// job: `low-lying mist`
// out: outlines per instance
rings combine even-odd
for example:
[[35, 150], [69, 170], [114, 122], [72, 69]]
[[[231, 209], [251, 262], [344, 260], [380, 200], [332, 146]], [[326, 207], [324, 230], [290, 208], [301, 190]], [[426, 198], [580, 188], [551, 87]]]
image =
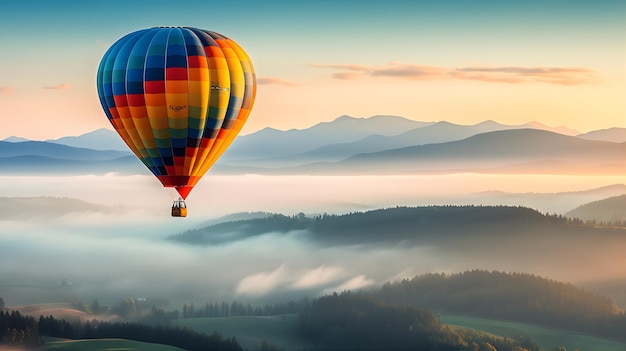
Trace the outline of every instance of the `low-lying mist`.
[[[321, 247], [303, 239], [303, 233], [274, 233], [214, 246], [192, 246], [166, 240], [167, 236], [200, 226], [207, 221], [230, 213], [260, 211], [288, 214], [345, 213], [385, 207], [443, 204], [487, 204], [498, 200], [490, 193], [476, 194], [488, 190], [533, 193], [556, 193], [586, 190], [619, 183], [618, 177], [508, 176], [462, 174], [457, 175], [333, 177], [297, 176], [207, 176], [188, 198], [190, 216], [184, 219], [168, 217], [171, 200], [176, 197], [172, 190], [163, 190], [159, 183], [148, 176], [110, 176], [58, 177], [1, 177], [0, 182], [0, 197], [46, 196], [74, 198], [107, 206], [107, 211], [77, 209], [54, 218], [37, 212], [27, 219], [0, 219], [0, 295], [8, 305], [17, 305], [78, 300], [88, 303], [97, 298], [102, 305], [115, 304], [126, 297], [141, 297], [172, 303], [240, 300], [245, 301], [274, 302], [337, 291], [370, 287], [428, 272], [456, 272], [473, 269], [483, 269], [527, 272], [572, 282], [603, 278], [626, 278], [626, 269], [605, 269], [617, 263], [591, 260], [577, 249], [570, 252], [565, 242], [562, 251], [554, 253], [554, 261], [536, 257], [507, 257], [486, 249], [480, 252], [447, 252], [431, 247], [357, 245], [338, 247]], [[536, 208], [543, 212], [562, 213], [589, 201], [598, 200], [600, 195], [580, 193], [565, 202], [557, 196], [538, 199]], [[606, 259], [617, 257], [615, 252], [609, 252]], [[547, 266], [546, 262], [562, 262]]]

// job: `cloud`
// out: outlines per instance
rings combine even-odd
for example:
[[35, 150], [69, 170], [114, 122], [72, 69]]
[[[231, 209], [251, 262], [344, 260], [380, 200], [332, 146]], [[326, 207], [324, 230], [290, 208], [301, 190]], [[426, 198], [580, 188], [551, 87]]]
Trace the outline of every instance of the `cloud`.
[[491, 82], [523, 83], [532, 82], [555, 84], [568, 85], [591, 84], [597, 82], [598, 79], [595, 71], [587, 68], [573, 67], [466, 67], [457, 69], [450, 74], [460, 79], [470, 79]]
[[310, 64], [311, 67], [336, 69], [343, 71], [332, 74], [335, 79], [355, 79], [364, 78], [369, 76], [374, 77], [389, 77], [416, 80], [448, 79], [452, 78], [449, 74], [449, 69], [439, 67], [413, 64], [407, 64], [396, 62], [391, 62], [386, 66], [369, 66], [358, 64]]
[[275, 270], [271, 272], [262, 272], [247, 276], [242, 279], [237, 286], [236, 291], [237, 294], [241, 294], [260, 295], [265, 294], [281, 286], [286, 279], [287, 279], [285, 265], [283, 264]]
[[0, 86], [0, 93], [11, 93], [13, 90], [14, 89], [10, 86]]
[[62, 83], [56, 86], [44, 86], [43, 89], [56, 90], [68, 90], [70, 87], [71, 86], [67, 83]]
[[296, 281], [292, 285], [293, 288], [309, 288], [318, 286], [323, 285], [336, 280], [343, 272], [343, 268], [332, 266], [326, 266], [324, 265], [309, 271], [305, 273]]
[[257, 79], [257, 84], [262, 85], [271, 85], [294, 86], [298, 86], [299, 84], [295, 82], [279, 78], [271, 77], [260, 77], [258, 78]]
[[352, 291], [361, 289], [375, 284], [374, 280], [366, 278], [365, 275], [358, 275], [339, 285], [333, 288], [325, 290], [325, 293], [328, 294], [335, 292]]
[[332, 78], [346, 80], [353, 80], [371, 77], [386, 77], [413, 80], [475, 80], [492, 83], [507, 83], [511, 84], [528, 83], [539, 83], [569, 85], [590, 84], [598, 82], [597, 74], [593, 69], [577, 67], [516, 67], [512, 66], [494, 67], [473, 67], [451, 68], [395, 62], [391, 62], [384, 66], [372, 66], [357, 64], [310, 64], [311, 67], [332, 69], [340, 71], [333, 73]]

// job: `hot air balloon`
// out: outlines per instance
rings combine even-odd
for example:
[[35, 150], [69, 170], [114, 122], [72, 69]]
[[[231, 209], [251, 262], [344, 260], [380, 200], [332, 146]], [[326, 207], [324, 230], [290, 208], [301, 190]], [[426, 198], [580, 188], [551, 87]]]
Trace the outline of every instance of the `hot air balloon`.
[[111, 124], [132, 151], [165, 187], [174, 187], [180, 196], [172, 208], [172, 216], [186, 216], [186, 206], [184, 200], [193, 188], [233, 141], [245, 123], [253, 105], [256, 91], [256, 79], [252, 62], [244, 50], [234, 40], [215, 32], [189, 27], [155, 27], [137, 31], [126, 35], [113, 44], [104, 55], [99, 66], [97, 76], [97, 89], [101, 104]]

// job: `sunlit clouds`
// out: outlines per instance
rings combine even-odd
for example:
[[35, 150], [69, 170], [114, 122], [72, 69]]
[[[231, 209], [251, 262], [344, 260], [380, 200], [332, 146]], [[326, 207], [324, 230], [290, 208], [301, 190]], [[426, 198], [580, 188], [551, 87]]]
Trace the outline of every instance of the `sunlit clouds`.
[[265, 294], [279, 287], [287, 279], [285, 266], [281, 265], [275, 270], [271, 272], [262, 272], [251, 275], [244, 278], [240, 281], [236, 289], [236, 293], [241, 294], [253, 294], [251, 295]]
[[497, 67], [472, 67], [450, 68], [426, 65], [401, 63], [402, 62], [391, 62], [383, 66], [371, 66], [359, 64], [310, 64], [311, 67], [332, 69], [338, 71], [332, 74], [332, 78], [344, 80], [353, 80], [371, 77], [386, 77], [419, 81], [436, 80], [472, 80], [493, 83], [539, 83], [569, 85], [590, 84], [598, 82], [597, 74], [593, 69], [577, 67], [511, 67], [507, 66]]
[[67, 83], [61, 83], [61, 84], [53, 86], [44, 86], [43, 89], [54, 90], [66, 90], [70, 89], [70, 85]]
[[297, 290], [320, 288], [327, 291], [357, 290], [376, 283], [372, 280], [367, 278], [362, 274], [352, 277], [347, 277], [345, 269], [338, 266], [328, 266], [324, 265], [311, 269], [300, 270], [289, 267], [285, 264], [282, 264], [274, 270], [259, 272], [245, 277], [239, 282], [236, 288], [236, 293], [243, 295], [264, 295], [274, 291]]
[[392, 62], [385, 66], [370, 66], [358, 64], [310, 64], [311, 67], [324, 68], [328, 68], [341, 71], [333, 74], [333, 78], [340, 79], [351, 80], [369, 77], [392, 77], [416, 80], [443, 79], [449, 78], [447, 69], [438, 67], [413, 64], [408, 64]]
[[300, 85], [301, 84], [296, 83], [296, 82], [284, 79], [273, 77], [258, 77], [257, 80], [257, 84], [260, 85], [275, 85], [292, 87]]
[[292, 284], [292, 287], [297, 288], [307, 288], [314, 287], [328, 283], [334, 281], [340, 277], [343, 271], [340, 267], [328, 266], [323, 265], [317, 268], [304, 273]]
[[519, 83], [542, 83], [568, 85], [591, 84], [598, 82], [597, 73], [593, 70], [588, 68], [572, 67], [467, 67], [463, 68], [459, 68], [451, 72], [450, 74], [459, 79], [469, 79], [490, 82]]
[[353, 291], [365, 288], [374, 284], [375, 284], [375, 280], [369, 279], [364, 275], [359, 275], [339, 285], [326, 291], [326, 293], [334, 292], [349, 291]]

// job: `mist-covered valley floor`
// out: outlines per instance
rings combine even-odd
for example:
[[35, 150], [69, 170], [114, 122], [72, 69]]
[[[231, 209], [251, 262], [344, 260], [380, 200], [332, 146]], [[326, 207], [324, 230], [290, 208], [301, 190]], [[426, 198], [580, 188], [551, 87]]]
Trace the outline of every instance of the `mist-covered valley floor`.
[[[566, 242], [554, 243], [555, 253], [538, 248], [534, 255], [532, 241], [519, 256], [497, 251], [507, 242], [502, 240], [491, 250], [492, 242], [480, 242], [461, 252], [428, 245], [408, 245], [404, 242], [363, 245], [320, 246], [296, 233], [271, 233], [208, 245], [190, 245], [166, 239], [171, 236], [218, 222], [222, 216], [256, 212], [277, 213], [289, 216], [351, 213], [400, 206], [458, 205], [500, 205], [529, 207], [542, 213], [563, 214], [587, 203], [626, 193], [626, 188], [617, 177], [480, 175], [470, 174], [406, 176], [207, 176], [188, 198], [190, 216], [184, 219], [169, 217], [169, 208], [175, 195], [147, 176], [109, 176], [44, 177], [2, 177], [0, 207], [0, 294], [9, 305], [52, 303], [74, 299], [89, 302], [96, 298], [103, 304], [114, 304], [123, 298], [140, 297], [177, 308], [185, 302], [230, 301], [234, 299], [262, 303], [317, 296], [330, 292], [368, 288], [430, 272], [458, 272], [474, 269], [481, 269], [531, 273], [563, 281], [604, 288], [617, 303], [624, 305], [626, 293], [615, 287], [626, 279], [626, 268], [619, 248], [607, 241], [607, 245], [594, 247], [605, 251], [591, 253], [583, 247]], [[240, 217], [234, 215], [221, 220], [232, 220]], [[484, 248], [473, 253], [471, 247]]]

